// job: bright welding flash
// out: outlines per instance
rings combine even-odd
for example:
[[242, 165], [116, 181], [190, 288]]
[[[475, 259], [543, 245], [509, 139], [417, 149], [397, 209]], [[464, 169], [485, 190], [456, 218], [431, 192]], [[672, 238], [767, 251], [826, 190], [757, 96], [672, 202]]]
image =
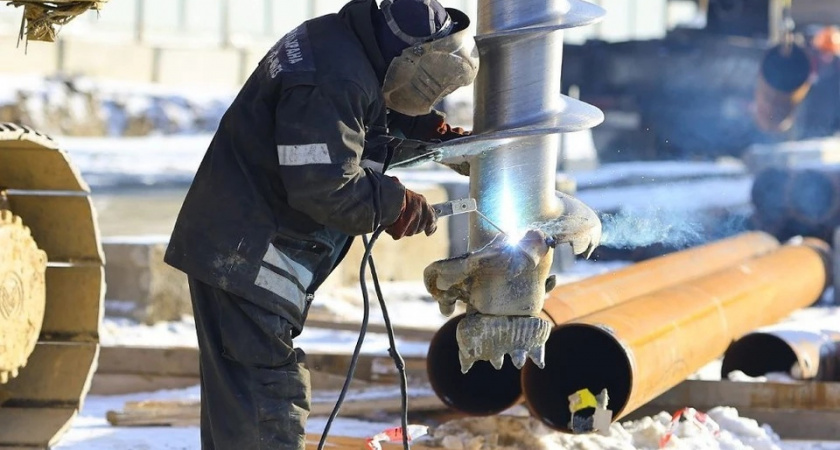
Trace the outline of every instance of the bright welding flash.
[[510, 246], [514, 246], [518, 245], [527, 232], [526, 230], [517, 229], [513, 231], [506, 233], [507, 235], [506, 243]]

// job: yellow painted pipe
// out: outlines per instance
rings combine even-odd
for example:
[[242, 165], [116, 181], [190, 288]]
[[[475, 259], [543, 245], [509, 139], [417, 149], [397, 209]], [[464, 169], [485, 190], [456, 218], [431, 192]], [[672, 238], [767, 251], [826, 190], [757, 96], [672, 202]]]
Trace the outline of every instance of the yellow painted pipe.
[[[778, 240], [768, 234], [760, 232], [748, 232], [737, 236], [641, 262], [612, 272], [590, 277], [580, 281], [558, 286], [550, 293], [543, 310], [544, 318], [559, 324], [621, 303], [638, 296], [719, 270], [755, 256], [765, 254], [779, 248]], [[459, 315], [448, 321], [433, 337], [427, 357], [427, 370], [431, 385], [441, 400], [452, 408], [471, 415], [490, 415], [498, 413], [520, 402], [522, 398], [520, 373], [509, 360], [498, 371], [485, 361], [479, 361], [465, 374], [461, 374], [456, 335], [457, 325], [465, 315]]]
[[828, 282], [830, 271], [824, 243], [811, 239], [798, 244], [786, 245], [775, 251], [698, 278], [642, 295], [622, 304], [560, 325], [553, 331], [546, 348], [546, 366], [543, 370], [530, 363], [523, 368], [522, 381], [524, 397], [532, 413], [547, 425], [557, 430], [570, 431], [569, 396], [582, 389], [588, 389], [596, 395], [606, 388], [609, 395], [608, 407], [613, 413], [613, 420], [619, 419], [677, 384], [709, 362], [722, 355], [733, 340], [755, 329], [778, 321], [797, 309], [808, 306], [820, 297]]

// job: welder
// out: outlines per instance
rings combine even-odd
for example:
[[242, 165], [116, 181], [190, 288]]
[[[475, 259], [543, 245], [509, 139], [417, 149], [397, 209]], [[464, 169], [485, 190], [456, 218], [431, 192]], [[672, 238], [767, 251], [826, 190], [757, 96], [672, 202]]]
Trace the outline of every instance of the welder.
[[293, 347], [293, 339], [300, 334], [317, 289], [344, 257], [353, 238], [383, 227], [393, 239], [436, 232], [436, 215], [424, 197], [384, 174], [396, 152], [392, 136], [423, 140], [445, 140], [463, 135], [463, 130], [450, 128], [433, 107], [457, 88], [472, 84], [479, 66], [467, 30], [470, 20], [463, 12], [443, 7], [435, 0], [353, 0], [336, 13], [308, 20], [281, 38], [262, 59], [224, 115], [183, 203], [164, 260], [188, 275], [200, 351], [201, 397], [201, 440], [203, 449], [304, 449], [305, 427], [310, 405], [310, 384], [302, 350]]

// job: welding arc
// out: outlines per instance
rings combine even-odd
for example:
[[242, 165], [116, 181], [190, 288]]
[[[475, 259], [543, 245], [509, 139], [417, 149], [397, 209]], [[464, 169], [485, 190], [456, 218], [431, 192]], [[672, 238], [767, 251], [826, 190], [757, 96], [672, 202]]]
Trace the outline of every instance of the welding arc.
[[479, 216], [485, 220], [491, 225], [502, 233], [503, 235], [507, 236], [507, 233], [500, 227], [492, 221], [484, 214], [479, 210], [477, 208], [475, 211]]

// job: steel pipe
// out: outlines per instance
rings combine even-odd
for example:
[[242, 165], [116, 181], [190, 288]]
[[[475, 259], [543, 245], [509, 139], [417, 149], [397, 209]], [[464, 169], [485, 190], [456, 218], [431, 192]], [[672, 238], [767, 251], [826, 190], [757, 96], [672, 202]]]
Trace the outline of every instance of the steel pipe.
[[612, 419], [617, 420], [674, 386], [709, 362], [723, 354], [732, 340], [754, 329], [777, 322], [796, 309], [810, 305], [822, 294], [830, 274], [823, 243], [807, 240], [799, 244], [789, 244], [773, 252], [702, 277], [637, 297], [630, 301], [559, 326], [553, 332], [546, 349], [546, 369], [528, 365], [522, 371], [523, 392], [531, 413], [553, 429], [570, 432], [569, 396], [581, 389], [588, 389], [596, 394], [605, 388], [609, 395], [608, 409], [612, 411]]
[[738, 370], [750, 376], [756, 377], [778, 372], [787, 373], [798, 380], [840, 381], [840, 327], [835, 323], [823, 323], [786, 323], [759, 329], [742, 337], [731, 344], [724, 354], [721, 373], [722, 378], [726, 379], [731, 372]]
[[[558, 286], [550, 292], [543, 307], [542, 316], [554, 325], [620, 304], [634, 297], [720, 270], [753, 257], [769, 253], [779, 247], [778, 241], [767, 233], [751, 232], [705, 245], [655, 258], [608, 273], [598, 275], [576, 282]], [[427, 372], [432, 387], [441, 400], [452, 408], [471, 415], [491, 415], [501, 412], [521, 401], [522, 394], [519, 371], [508, 361], [497, 371], [487, 361], [479, 361], [466, 373], [462, 373], [459, 358], [459, 350], [456, 335], [457, 326], [465, 316], [461, 314], [448, 321], [435, 335], [431, 341], [427, 358]]]
[[760, 128], [769, 132], [783, 132], [790, 129], [794, 121], [794, 112], [810, 90], [811, 63], [805, 49], [797, 45], [778, 45], [768, 51], [761, 63], [759, 79], [756, 86], [755, 95], [755, 119]]

